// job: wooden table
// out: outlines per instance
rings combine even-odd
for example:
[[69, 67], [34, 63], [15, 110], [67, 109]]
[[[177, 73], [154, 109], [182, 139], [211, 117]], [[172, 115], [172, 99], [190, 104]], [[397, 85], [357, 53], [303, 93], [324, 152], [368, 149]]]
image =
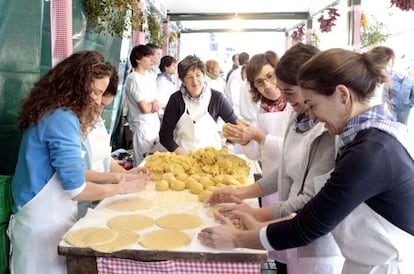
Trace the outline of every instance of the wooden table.
[[[196, 239], [196, 235], [201, 227], [194, 234], [192, 243], [190, 247], [181, 249], [176, 251], [166, 251], [150, 250], [137, 246], [130, 249], [117, 251], [109, 254], [96, 251], [90, 248], [72, 247], [62, 240], [58, 247], [58, 253], [66, 257], [68, 274], [94, 274], [98, 273], [97, 262], [97, 258], [117, 258], [133, 260], [139, 262], [159, 262], [171, 260], [178, 260], [204, 262], [230, 262], [236, 264], [241, 264], [246, 263], [257, 264], [260, 274], [260, 265], [267, 261], [267, 252], [263, 250], [242, 249], [228, 250], [215, 250], [202, 246]], [[116, 199], [121, 199], [126, 196], [117, 196], [105, 199], [95, 208], [73, 226], [71, 230], [82, 227], [89, 226], [95, 226], [102, 227], [106, 225], [106, 220], [115, 215], [119, 214], [119, 212], [107, 213], [111, 210], [105, 208], [105, 205]], [[177, 192], [169, 190], [170, 193], [164, 192], [156, 192], [152, 185], [148, 189], [137, 194], [131, 194], [145, 197], [152, 197], [151, 200], [158, 200], [159, 211], [167, 210], [165, 206], [169, 203], [163, 195], [177, 195], [171, 200], [180, 200], [181, 194], [184, 198], [191, 194], [187, 191]], [[191, 210], [205, 210], [200, 202], [199, 204]], [[214, 225], [214, 222], [210, 219], [205, 226], [209, 226]], [[249, 201], [253, 205], [257, 205], [257, 200], [254, 199]], [[167, 208], [171, 211], [171, 205]], [[127, 212], [130, 214], [139, 212]], [[165, 205], [161, 205], [164, 201]]]

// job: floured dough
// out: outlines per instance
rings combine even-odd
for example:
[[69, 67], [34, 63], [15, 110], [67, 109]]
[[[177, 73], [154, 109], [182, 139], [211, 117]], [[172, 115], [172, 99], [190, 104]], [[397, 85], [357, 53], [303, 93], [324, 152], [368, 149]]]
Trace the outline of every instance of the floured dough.
[[142, 215], [134, 214], [130, 214], [132, 215], [122, 215], [116, 216], [108, 220], [107, 224], [109, 228], [122, 230], [131, 231], [142, 230], [150, 227], [154, 225], [154, 220], [150, 217]]
[[189, 245], [192, 239], [185, 233], [181, 231], [177, 230], [171, 230], [167, 229], [165, 230], [158, 230], [150, 232], [145, 234], [140, 238], [139, 243], [143, 246], [149, 249], [158, 250], [171, 250], [180, 248]]
[[223, 206], [217, 205], [213, 206], [211, 206], [206, 209], [206, 215], [210, 218], [215, 219], [214, 212], [215, 212], [221, 208]]
[[115, 239], [112, 241], [108, 243], [100, 245], [95, 245], [91, 246], [91, 248], [97, 251], [105, 253], [110, 253], [121, 250], [125, 249], [137, 243], [140, 237], [137, 233], [129, 231], [125, 231], [119, 230], [117, 235]]
[[132, 211], [139, 210], [148, 209], [152, 206], [152, 202], [149, 200], [142, 198], [125, 198], [127, 199], [122, 199], [116, 200], [110, 203], [106, 206], [109, 209], [117, 211]]
[[66, 242], [74, 246], [81, 247], [89, 247], [95, 245], [99, 245], [108, 243], [114, 240], [117, 236], [118, 232], [115, 230], [105, 228], [93, 227], [89, 227], [87, 228], [83, 228], [69, 232], [66, 236], [65, 239]]
[[198, 216], [191, 214], [183, 213], [181, 214], [169, 214], [161, 217], [157, 219], [155, 223], [161, 228], [178, 230], [191, 229], [195, 228], [203, 224], [203, 221]]

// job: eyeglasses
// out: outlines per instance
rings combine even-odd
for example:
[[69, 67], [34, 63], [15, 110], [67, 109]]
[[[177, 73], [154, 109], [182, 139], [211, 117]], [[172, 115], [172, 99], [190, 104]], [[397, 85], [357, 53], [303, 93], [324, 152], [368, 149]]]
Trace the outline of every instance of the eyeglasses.
[[261, 79], [256, 79], [254, 82], [254, 86], [258, 89], [263, 88], [265, 86], [265, 82], [267, 82], [274, 83], [274, 82], [276, 79], [275, 73], [273, 72], [271, 72], [267, 74], [266, 73], [265, 78]]

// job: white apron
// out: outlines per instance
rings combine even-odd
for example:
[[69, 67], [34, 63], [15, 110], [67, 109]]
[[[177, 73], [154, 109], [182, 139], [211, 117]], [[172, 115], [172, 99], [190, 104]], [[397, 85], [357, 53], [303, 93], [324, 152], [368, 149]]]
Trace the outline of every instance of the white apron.
[[[274, 169], [278, 167], [278, 163], [282, 153], [283, 140], [288, 123], [289, 119], [290, 112], [286, 110], [287, 111], [275, 112], [259, 113], [257, 118], [259, 128], [264, 129], [266, 133], [279, 138], [280, 144], [270, 144], [274, 147], [278, 147], [279, 149], [275, 151], [274, 149], [265, 149], [268, 147], [263, 145], [260, 149], [262, 164], [262, 173], [264, 177]], [[262, 197], [262, 203], [263, 207], [270, 206], [276, 201], [279, 201], [279, 196], [277, 192]], [[267, 142], [270, 140], [266, 140]]]
[[185, 110], [183, 114], [177, 123], [176, 128], [174, 132], [175, 138], [176, 143], [187, 151], [193, 150], [194, 151], [206, 147], [213, 147], [217, 149], [222, 149], [221, 138], [218, 132], [217, 128], [217, 124], [211, 116], [208, 111], [208, 105], [210, 100], [205, 100], [200, 107], [204, 107], [204, 114], [200, 118], [196, 120], [192, 118], [188, 110], [188, 107], [184, 99], [185, 105]]
[[60, 182], [55, 173], [41, 191], [26, 204], [15, 214], [11, 218], [9, 226], [9, 236], [11, 240], [12, 257], [10, 266], [11, 274], [67, 274], [66, 261], [66, 257], [58, 255], [57, 250], [62, 237], [76, 221], [77, 209], [77, 205], [76, 201], [72, 201], [64, 192]]
[[111, 155], [110, 136], [107, 131], [103, 120], [100, 120], [96, 125], [94, 129], [89, 132], [86, 140], [82, 142], [86, 150], [86, 155], [87, 159], [86, 164], [86, 168], [91, 170], [104, 172], [105, 171], [109, 171], [110, 159]]
[[[312, 152], [312, 143], [325, 131], [323, 123], [318, 124], [305, 133], [301, 134], [295, 132], [295, 122], [291, 119], [284, 143], [284, 159], [282, 163], [287, 176], [292, 177], [292, 184], [287, 188], [288, 182], [279, 177], [279, 188], [280, 199], [284, 201], [296, 195], [300, 192], [303, 182], [305, 171], [309, 162], [309, 157]], [[337, 274], [341, 273], [344, 259], [341, 255], [341, 253], [331, 234], [328, 234], [317, 239], [308, 245], [286, 250], [287, 260], [287, 269], [289, 274]], [[330, 176], [325, 174], [313, 178], [313, 183], [315, 194], [319, 191], [321, 186], [326, 182], [326, 178]], [[303, 155], [307, 155], [305, 159]]]
[[344, 266], [342, 272], [344, 274], [410, 274], [414, 273], [414, 236], [400, 229], [375, 212], [364, 203], [360, 205], [337, 226], [332, 233], [340, 248], [345, 259]]
[[[101, 118], [96, 124], [94, 129], [89, 132], [85, 140], [82, 140], [82, 156], [85, 157], [85, 169], [101, 172], [110, 172], [111, 154], [112, 147], [108, 144], [110, 144], [110, 136], [107, 131], [104, 122]], [[92, 201], [78, 201], [78, 218], [81, 218], [86, 215], [88, 208], [92, 207]]]
[[134, 165], [138, 166], [147, 155], [154, 152], [158, 150], [159, 144], [159, 139], [160, 121], [158, 113], [147, 113], [140, 115], [139, 121], [131, 121], [130, 125], [133, 132], [134, 161]]

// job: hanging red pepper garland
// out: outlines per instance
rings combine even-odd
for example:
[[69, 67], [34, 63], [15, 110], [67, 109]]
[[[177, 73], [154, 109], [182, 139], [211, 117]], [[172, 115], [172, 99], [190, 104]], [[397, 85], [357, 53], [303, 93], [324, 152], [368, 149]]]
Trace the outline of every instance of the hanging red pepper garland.
[[303, 23], [302, 25], [298, 26], [295, 31], [292, 32], [291, 37], [294, 42], [302, 42], [304, 38], [305, 34], [305, 30], [304, 29], [305, 25]]
[[341, 15], [337, 12], [338, 10], [334, 8], [329, 8], [327, 9], [328, 13], [328, 19], [325, 19], [323, 13], [318, 19], [319, 24], [320, 22], [320, 31], [323, 32], [330, 32], [332, 27], [336, 25], [335, 23], [337, 15], [338, 16], [340, 16]]
[[414, 10], [414, 0], [391, 0], [391, 8], [394, 5], [404, 11]]

